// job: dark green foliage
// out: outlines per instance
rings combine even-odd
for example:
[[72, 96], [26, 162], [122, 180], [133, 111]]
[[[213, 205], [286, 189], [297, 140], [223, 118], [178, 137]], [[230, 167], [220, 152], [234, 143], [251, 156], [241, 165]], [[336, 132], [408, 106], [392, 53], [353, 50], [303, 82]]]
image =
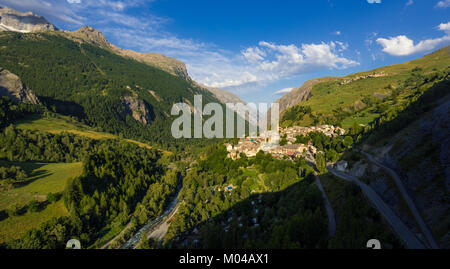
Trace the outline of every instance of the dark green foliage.
[[37, 200], [33, 200], [29, 202], [26, 207], [27, 207], [28, 212], [32, 213], [40, 211], [43, 209], [43, 205], [39, 202]]
[[401, 248], [400, 242], [386, 226], [383, 222], [381, 217], [377, 211], [369, 205], [363, 196], [360, 189], [354, 184], [332, 177], [325, 179], [321, 176], [322, 180], [328, 187], [326, 190], [331, 200], [336, 216], [337, 227], [336, 228], [336, 235], [329, 242], [328, 247], [335, 249], [364, 249], [368, 240], [374, 238], [378, 239], [382, 244], [382, 248]]
[[[276, 247], [287, 248], [320, 247], [327, 243], [326, 220], [320, 192], [313, 183], [312, 170], [303, 159], [292, 161], [274, 159], [271, 155], [259, 152], [256, 157], [234, 160], [228, 159], [224, 147], [220, 145], [208, 149], [204, 160], [200, 161], [198, 166], [191, 167], [184, 178], [180, 198], [184, 201], [180, 206], [178, 212], [169, 229], [167, 247], [178, 247], [213, 248], [266, 248]], [[241, 172], [241, 167], [253, 167], [261, 173], [264, 180], [264, 185], [273, 192], [261, 194], [260, 200], [257, 195], [251, 195], [252, 190], [246, 183], [248, 179]], [[223, 186], [228, 184], [235, 181], [233, 191], [223, 191]], [[184, 240], [193, 237], [200, 239], [195, 245], [191, 239], [186, 246]], [[225, 175], [222, 171], [229, 171]]]
[[[210, 141], [200, 140], [176, 140], [172, 137], [170, 129], [173, 118], [170, 113], [173, 104], [188, 100], [193, 103], [193, 94], [203, 94], [203, 104], [213, 101], [217, 102], [211, 93], [203, 91], [191, 83], [158, 69], [115, 54], [109, 51], [90, 45], [76, 43], [57, 34], [36, 33], [26, 34], [8, 32], [0, 34], [0, 47], [3, 47], [0, 59], [3, 67], [18, 75], [21, 79], [39, 98], [48, 109], [58, 113], [74, 116], [91, 126], [95, 126], [104, 131], [115, 134], [121, 134], [125, 137], [151, 142], [167, 149], [175, 150], [182, 145], [206, 143]], [[148, 126], [135, 121], [126, 111], [122, 97], [136, 95], [144, 101], [151, 115], [151, 122]], [[156, 100], [149, 91], [155, 91], [162, 101]], [[6, 124], [11, 123], [12, 119], [8, 119]]]
[[47, 194], [47, 199], [50, 203], [54, 203], [58, 201], [59, 201], [62, 196], [62, 194], [58, 193], [51, 193]]
[[0, 166], [0, 180], [8, 180], [19, 181], [23, 180], [27, 178], [27, 173], [21, 168], [17, 166], [13, 166], [7, 167]]
[[297, 106], [295, 106], [285, 112], [281, 120], [283, 121], [281, 122], [289, 121], [294, 122], [298, 122], [302, 121], [305, 115], [311, 115], [312, 111], [311, 107], [307, 106], [307, 107], [299, 105]]
[[15, 204], [17, 205], [13, 205], [7, 212], [9, 216], [19, 216], [24, 214], [27, 210], [27, 206], [22, 206]]
[[316, 166], [320, 173], [324, 173], [327, 172], [326, 162], [323, 153], [320, 152], [316, 154]]
[[69, 162], [80, 161], [90, 152], [100, 147], [107, 147], [107, 145], [117, 143], [116, 141], [101, 140], [94, 140], [68, 133], [64, 133], [56, 135], [48, 133], [17, 129], [11, 125], [4, 130], [0, 135], [0, 157], [6, 158], [10, 161], [33, 161], [56, 162]]
[[353, 138], [350, 136], [346, 136], [343, 142], [343, 143], [346, 148], [350, 148], [351, 146], [354, 142]]
[[41, 108], [38, 106], [27, 104], [22, 104], [24, 103], [18, 104], [14, 103], [10, 98], [6, 97], [0, 97], [0, 130], [11, 124], [15, 121], [21, 118], [26, 115], [39, 112], [41, 111]]
[[[105, 140], [96, 145], [90, 144], [86, 155], [80, 153], [84, 162], [83, 175], [70, 181], [64, 192], [64, 202], [71, 216], [52, 220], [41, 225], [40, 229], [34, 229], [28, 232], [20, 239], [9, 242], [8, 247], [15, 248], [63, 248], [66, 241], [72, 238], [80, 238], [85, 245], [92, 243], [98, 236], [98, 232], [104, 227], [113, 223], [123, 225], [129, 221], [134, 211], [136, 217], [140, 217], [141, 224], [160, 214], [162, 210], [176, 190], [178, 182], [177, 174], [170, 172], [164, 175], [165, 168], [158, 161], [160, 157], [160, 152], [156, 150], [149, 150], [130, 143], [111, 140]], [[33, 212], [41, 211], [46, 204], [33, 201], [24, 209]], [[59, 200], [59, 194], [49, 194], [47, 198], [50, 203]], [[9, 214], [19, 215], [23, 214], [24, 208], [18, 208]], [[53, 154], [61, 154], [56, 150]], [[85, 140], [90, 143], [95, 141]]]

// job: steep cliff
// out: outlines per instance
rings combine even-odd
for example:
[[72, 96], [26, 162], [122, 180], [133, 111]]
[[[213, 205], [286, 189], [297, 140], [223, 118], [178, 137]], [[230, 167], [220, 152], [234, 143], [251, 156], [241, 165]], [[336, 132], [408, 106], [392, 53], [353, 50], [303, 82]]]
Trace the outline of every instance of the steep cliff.
[[38, 104], [39, 102], [38, 98], [28, 89], [26, 87], [22, 82], [18, 76], [1, 67], [0, 68], [0, 96], [7, 96], [16, 101], [21, 102], [34, 104]]
[[0, 6], [0, 31], [10, 31], [21, 32], [25, 33], [39, 31], [54, 31], [58, 29], [54, 25], [50, 23], [43, 17], [37, 15], [32, 12], [28, 12], [24, 13], [6, 7], [2, 8]]

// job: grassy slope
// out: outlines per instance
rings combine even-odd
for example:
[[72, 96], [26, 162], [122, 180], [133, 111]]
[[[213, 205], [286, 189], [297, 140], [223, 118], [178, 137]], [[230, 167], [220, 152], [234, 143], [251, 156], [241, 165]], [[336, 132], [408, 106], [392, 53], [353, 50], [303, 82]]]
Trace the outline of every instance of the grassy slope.
[[[95, 128], [90, 127], [79, 122], [73, 120], [69, 117], [65, 116], [57, 115], [56, 118], [47, 118], [42, 116], [34, 115], [21, 120], [16, 123], [16, 127], [20, 129], [38, 131], [42, 131], [51, 133], [56, 134], [63, 132], [67, 132], [97, 140], [104, 139], [118, 139], [119, 137], [115, 135], [108, 133], [96, 131]], [[128, 139], [124, 139], [127, 141], [149, 149], [153, 148], [149, 145], [135, 140]], [[165, 155], [169, 155], [173, 153], [166, 151], [162, 151]]]
[[33, 115], [17, 122], [16, 126], [21, 129], [25, 129], [35, 131], [39, 131], [48, 132], [54, 134], [58, 134], [64, 131], [72, 133], [76, 135], [87, 137], [93, 139], [113, 139], [118, 138], [111, 134], [102, 132], [98, 132], [94, 131], [94, 129], [84, 125], [75, 121], [71, 121], [69, 117], [60, 116], [56, 118], [48, 118], [37, 115]]
[[[62, 192], [66, 185], [68, 179], [78, 176], [82, 173], [82, 163], [55, 163], [51, 164], [39, 163], [33, 163], [9, 162], [0, 160], [0, 164], [16, 165], [22, 167], [27, 173], [29, 177], [24, 185], [5, 192], [0, 192], [0, 211], [8, 209], [15, 205], [23, 206], [33, 200], [45, 201], [47, 193], [55, 193]], [[63, 132], [68, 132], [93, 139], [119, 139], [118, 136], [103, 132], [98, 132], [93, 128], [73, 120], [69, 117], [58, 115], [54, 118], [48, 118], [41, 116], [33, 115], [17, 122], [16, 127], [22, 129], [47, 132], [55, 134]], [[68, 214], [67, 210], [61, 200], [56, 203], [47, 205], [44, 210], [34, 213], [27, 212], [24, 215], [11, 217], [0, 221], [0, 243], [18, 238], [25, 232], [33, 228], [37, 228], [40, 224], [49, 220], [54, 217], [60, 217]], [[131, 139], [125, 139], [126, 141], [151, 149], [151, 146]], [[171, 152], [163, 151], [164, 156], [172, 154]]]
[[[4, 210], [9, 208], [14, 205], [18, 205], [23, 206], [32, 200], [45, 201], [47, 193], [55, 193], [64, 191], [68, 179], [81, 175], [82, 169], [82, 163], [58, 163], [54, 164], [32, 163], [13, 163], [7, 162], [21, 167], [30, 175], [26, 183], [11, 190], [0, 193], [0, 210]], [[28, 212], [21, 216], [10, 217], [4, 220], [0, 221], [0, 243], [13, 239], [19, 238], [24, 232], [37, 227], [42, 223], [56, 217], [67, 215], [68, 213], [61, 199], [57, 203], [47, 205], [44, 210], [34, 213]], [[0, 164], [5, 164], [5, 161], [0, 161]]]
[[[376, 94], [380, 94], [384, 96], [389, 96], [392, 91], [386, 88], [390, 85], [396, 88], [411, 76], [411, 70], [417, 67], [422, 68], [421, 74], [428, 74], [434, 72], [433, 69], [441, 70], [449, 66], [450, 58], [449, 48], [448, 47], [418, 59], [400, 64], [383, 67], [368, 71], [354, 74], [341, 78], [333, 78], [328, 81], [320, 83], [314, 86], [312, 90], [312, 97], [308, 100], [300, 103], [299, 105], [311, 107], [314, 113], [321, 113], [324, 115], [328, 115], [332, 114], [333, 110], [339, 108], [347, 109], [354, 106], [365, 97], [372, 97]], [[380, 115], [368, 109], [345, 118], [342, 123], [344, 128], [351, 127], [355, 121], [360, 124], [368, 124]], [[388, 75], [383, 77], [363, 79], [344, 85], [339, 84], [343, 81], [360, 76], [384, 72]], [[400, 104], [403, 99], [408, 98], [408, 92], [400, 96]], [[299, 123], [305, 125], [312, 124], [306, 119]]]

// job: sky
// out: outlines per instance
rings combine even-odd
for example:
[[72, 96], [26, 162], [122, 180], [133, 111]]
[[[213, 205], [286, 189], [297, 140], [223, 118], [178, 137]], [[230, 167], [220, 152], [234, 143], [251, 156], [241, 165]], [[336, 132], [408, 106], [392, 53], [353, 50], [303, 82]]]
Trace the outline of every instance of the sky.
[[232, 0], [222, 1], [198, 0], [0, 0], [0, 6], [6, 6], [22, 11], [32, 11], [45, 17], [60, 29], [75, 30], [84, 25], [89, 25], [103, 32], [109, 41], [123, 48], [143, 52], [155, 52], [176, 58], [186, 63], [189, 75], [199, 83], [233, 92], [247, 102], [273, 102], [294, 87], [300, 87], [306, 80], [326, 76], [342, 76], [383, 66], [408, 61], [419, 57], [450, 44], [450, 0], [290, 0]]

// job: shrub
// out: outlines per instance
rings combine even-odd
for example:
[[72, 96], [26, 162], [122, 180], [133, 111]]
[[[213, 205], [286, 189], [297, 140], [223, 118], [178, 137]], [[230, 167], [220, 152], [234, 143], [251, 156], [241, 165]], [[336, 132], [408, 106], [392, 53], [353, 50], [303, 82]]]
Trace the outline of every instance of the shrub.
[[29, 202], [27, 206], [27, 210], [32, 213], [37, 212], [41, 210], [41, 204], [36, 200], [32, 200], [34, 201]]
[[62, 195], [59, 193], [50, 193], [48, 194], [47, 195], [47, 199], [50, 203], [54, 203], [60, 200], [60, 199]]

